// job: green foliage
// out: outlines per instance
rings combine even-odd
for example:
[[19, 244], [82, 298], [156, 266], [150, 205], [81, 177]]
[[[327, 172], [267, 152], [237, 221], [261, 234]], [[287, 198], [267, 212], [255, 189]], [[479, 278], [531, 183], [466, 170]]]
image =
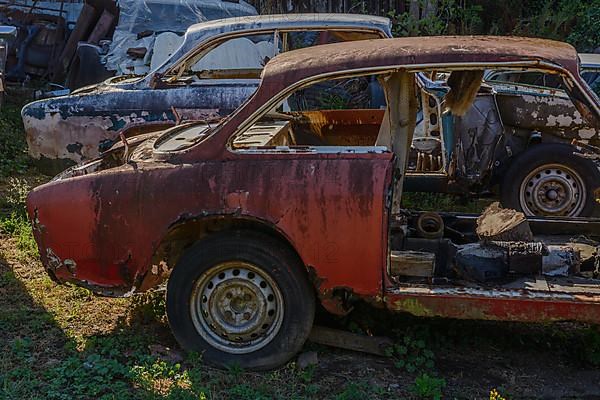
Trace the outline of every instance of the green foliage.
[[299, 371], [298, 376], [300, 380], [304, 383], [309, 383], [313, 380], [314, 376], [314, 373], [316, 369], [316, 365], [312, 364], [301, 370]]
[[407, 12], [399, 13], [392, 9], [388, 14], [393, 24], [392, 29], [394, 36], [412, 36], [457, 34], [461, 35], [474, 34], [515, 35], [549, 38], [569, 42], [582, 52], [592, 51], [600, 45], [600, 0], [511, 0], [499, 2], [492, 0], [477, 0], [473, 1], [459, 0], [420, 0], [417, 15]]
[[0, 198], [0, 234], [7, 234], [15, 239], [20, 258], [35, 257], [38, 253], [31, 226], [26, 213], [25, 203], [25, 199], [29, 189], [29, 185], [22, 179], [11, 177], [8, 181], [8, 187], [4, 196]]
[[156, 290], [154, 291], [149, 291], [144, 293], [136, 294], [132, 299], [132, 305], [134, 308], [137, 315], [141, 321], [145, 323], [153, 321], [165, 322], [166, 311], [165, 306], [166, 308], [165, 295], [164, 290]]
[[405, 370], [409, 373], [414, 373], [421, 370], [426, 370], [431, 371], [434, 367], [434, 354], [427, 346], [426, 341], [422, 338], [415, 337], [409, 334], [407, 334], [399, 341], [386, 350], [386, 355], [395, 359], [394, 364], [397, 368]]
[[228, 391], [228, 395], [234, 399], [245, 400], [270, 400], [271, 398], [268, 394], [258, 389], [246, 384], [233, 385]]
[[9, 176], [18, 173], [23, 173], [27, 168], [28, 163], [27, 148], [20, 115], [20, 107], [9, 104], [3, 104], [0, 115], [0, 176]]
[[[600, 46], [600, 0], [593, 0], [588, 2], [576, 1], [574, 2], [579, 4], [576, 16], [577, 21], [573, 26], [571, 31], [565, 40], [574, 45], [579, 51], [586, 52], [590, 52]], [[595, 92], [599, 92], [597, 88]]]
[[8, 234], [9, 235], [16, 239], [17, 248], [21, 251], [19, 254], [20, 258], [35, 257], [38, 253], [37, 246], [35, 242], [30, 224], [26, 216], [19, 212], [13, 211], [9, 216], [0, 216], [0, 233]]
[[578, 12], [581, 7], [581, 1], [565, 0], [557, 1], [543, 1], [534, 9], [527, 9], [523, 10], [522, 18], [520, 18], [512, 33], [518, 35], [527, 36], [542, 37], [552, 39], [565, 39], [567, 32], [576, 21]]
[[339, 394], [335, 396], [335, 400], [359, 400], [366, 399], [371, 397], [372, 390], [376, 388], [371, 387], [368, 382], [353, 382], [348, 384], [344, 388]]
[[31, 338], [15, 338], [12, 343], [12, 350], [13, 354], [19, 358], [23, 359], [24, 358], [29, 357], [31, 349]]
[[228, 366], [227, 371], [230, 376], [235, 379], [239, 379], [242, 374], [244, 373], [244, 369], [237, 363], [233, 363]]
[[416, 378], [414, 383], [411, 389], [412, 393], [420, 398], [425, 399], [441, 400], [443, 394], [442, 392], [446, 384], [445, 380], [442, 378], [437, 378], [426, 373], [420, 375]]
[[[481, 30], [482, 22], [480, 15], [483, 11], [483, 6], [478, 4], [468, 4], [453, 0], [426, 1], [424, 0], [419, 2], [420, 13], [418, 17], [408, 12], [398, 13], [393, 10], [388, 13], [388, 17], [392, 20], [392, 32], [395, 37], [410, 36], [437, 35], [454, 34], [459, 32], [463, 34], [475, 33]], [[435, 4], [436, 6], [429, 11], [427, 4]]]
[[322, 96], [319, 100], [320, 105], [318, 109], [331, 110], [338, 110], [347, 109], [349, 105], [347, 99], [338, 94], [333, 93], [329, 93]]
[[124, 379], [130, 374], [129, 368], [113, 358], [106, 357], [96, 354], [91, 354], [83, 359], [74, 354], [46, 371], [45, 378], [47, 383], [46, 392], [47, 399], [66, 399], [73, 398], [77, 399], [94, 398], [127, 397], [128, 386]]

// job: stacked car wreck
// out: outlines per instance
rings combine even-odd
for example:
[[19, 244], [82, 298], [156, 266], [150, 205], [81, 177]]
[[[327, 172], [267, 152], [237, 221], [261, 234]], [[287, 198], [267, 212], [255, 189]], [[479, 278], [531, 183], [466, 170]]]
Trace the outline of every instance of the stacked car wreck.
[[[263, 70], [258, 90], [236, 111], [218, 123], [205, 121], [181, 124], [161, 133], [125, 139], [102, 157], [70, 169], [28, 195], [28, 208], [42, 260], [52, 279], [82, 285], [104, 295], [126, 295], [151, 289], [167, 281], [167, 312], [173, 333], [185, 349], [204, 352], [205, 360], [220, 365], [235, 362], [249, 368], [269, 368], [285, 362], [297, 352], [309, 334], [317, 299], [332, 314], [345, 315], [356, 301], [422, 316], [533, 321], [575, 320], [600, 322], [599, 241], [600, 221], [572, 218], [525, 218], [523, 214], [494, 206], [477, 223], [477, 216], [413, 212], [402, 209], [401, 201], [413, 139], [418, 126], [420, 74], [447, 73], [449, 90], [440, 99], [443, 113], [460, 115], [478, 96], [484, 69], [535, 70], [560, 78], [585, 122], [597, 129], [600, 110], [592, 91], [580, 77], [576, 51], [566, 44], [538, 39], [491, 37], [423, 37], [338, 43], [287, 52], [272, 59]], [[322, 109], [323, 100], [313, 101], [321, 91], [341, 84], [365, 87], [378, 81], [385, 94], [385, 110], [374, 101], [357, 101], [353, 109]], [[566, 269], [551, 267], [550, 255], [571, 260]], [[584, 145], [573, 150], [598, 168]], [[507, 223], [492, 223], [495, 231], [486, 230], [486, 217]]]

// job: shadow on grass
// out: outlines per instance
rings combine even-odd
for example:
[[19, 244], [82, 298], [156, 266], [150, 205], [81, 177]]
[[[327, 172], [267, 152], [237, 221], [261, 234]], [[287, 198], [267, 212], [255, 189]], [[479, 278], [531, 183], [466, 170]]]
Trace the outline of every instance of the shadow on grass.
[[[156, 393], [143, 385], [142, 375], [146, 365], [152, 365], [155, 361], [144, 348], [144, 341], [131, 338], [141, 338], [125, 328], [106, 336], [94, 335], [85, 339], [83, 346], [65, 332], [57, 322], [53, 313], [63, 310], [48, 310], [30, 295], [24, 281], [36, 279], [36, 290], [52, 291], [56, 286], [45, 277], [21, 276], [23, 268], [17, 269], [0, 253], [0, 399], [102, 399], [155, 398]], [[38, 267], [32, 273], [40, 273]]]

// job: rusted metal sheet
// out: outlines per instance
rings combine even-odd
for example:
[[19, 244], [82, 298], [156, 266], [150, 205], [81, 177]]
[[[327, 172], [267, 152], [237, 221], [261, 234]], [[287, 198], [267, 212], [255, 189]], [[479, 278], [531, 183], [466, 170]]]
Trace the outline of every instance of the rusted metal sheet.
[[600, 319], [600, 296], [552, 293], [539, 291], [478, 289], [439, 288], [407, 289], [389, 291], [385, 296], [386, 304], [389, 310], [407, 312], [417, 316], [431, 317], [438, 316], [463, 319], [501, 320], [510, 321], [539, 322], [547, 322], [563, 320], [572, 320], [598, 323]]
[[494, 83], [494, 87], [498, 90], [497, 103], [503, 122], [508, 125], [531, 131], [537, 131], [570, 140], [574, 139], [589, 140], [595, 143], [600, 140], [600, 132], [585, 122], [582, 116], [573, 105], [573, 103], [565, 93], [559, 90], [527, 87], [516, 85]]

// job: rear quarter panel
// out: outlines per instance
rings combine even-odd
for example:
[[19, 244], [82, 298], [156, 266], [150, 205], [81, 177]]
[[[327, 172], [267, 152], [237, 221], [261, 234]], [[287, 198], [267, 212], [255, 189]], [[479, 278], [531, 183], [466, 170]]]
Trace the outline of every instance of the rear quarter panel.
[[155, 250], [170, 228], [176, 223], [191, 218], [225, 214], [253, 218], [276, 227], [291, 243], [306, 266], [314, 270], [320, 292], [325, 293], [337, 288], [347, 288], [360, 295], [376, 296], [382, 293], [382, 281], [387, 249], [387, 191], [391, 178], [391, 153], [345, 155], [333, 154], [305, 155], [248, 156], [228, 161], [216, 161], [176, 166], [167, 164], [127, 166], [99, 174], [50, 183], [32, 191], [28, 201], [29, 211], [35, 222], [36, 236], [45, 266], [49, 266], [48, 249], [58, 261], [72, 260], [75, 265], [74, 272], [63, 266], [54, 269], [59, 279], [108, 290], [117, 288], [121, 292], [134, 288], [148, 271]]

